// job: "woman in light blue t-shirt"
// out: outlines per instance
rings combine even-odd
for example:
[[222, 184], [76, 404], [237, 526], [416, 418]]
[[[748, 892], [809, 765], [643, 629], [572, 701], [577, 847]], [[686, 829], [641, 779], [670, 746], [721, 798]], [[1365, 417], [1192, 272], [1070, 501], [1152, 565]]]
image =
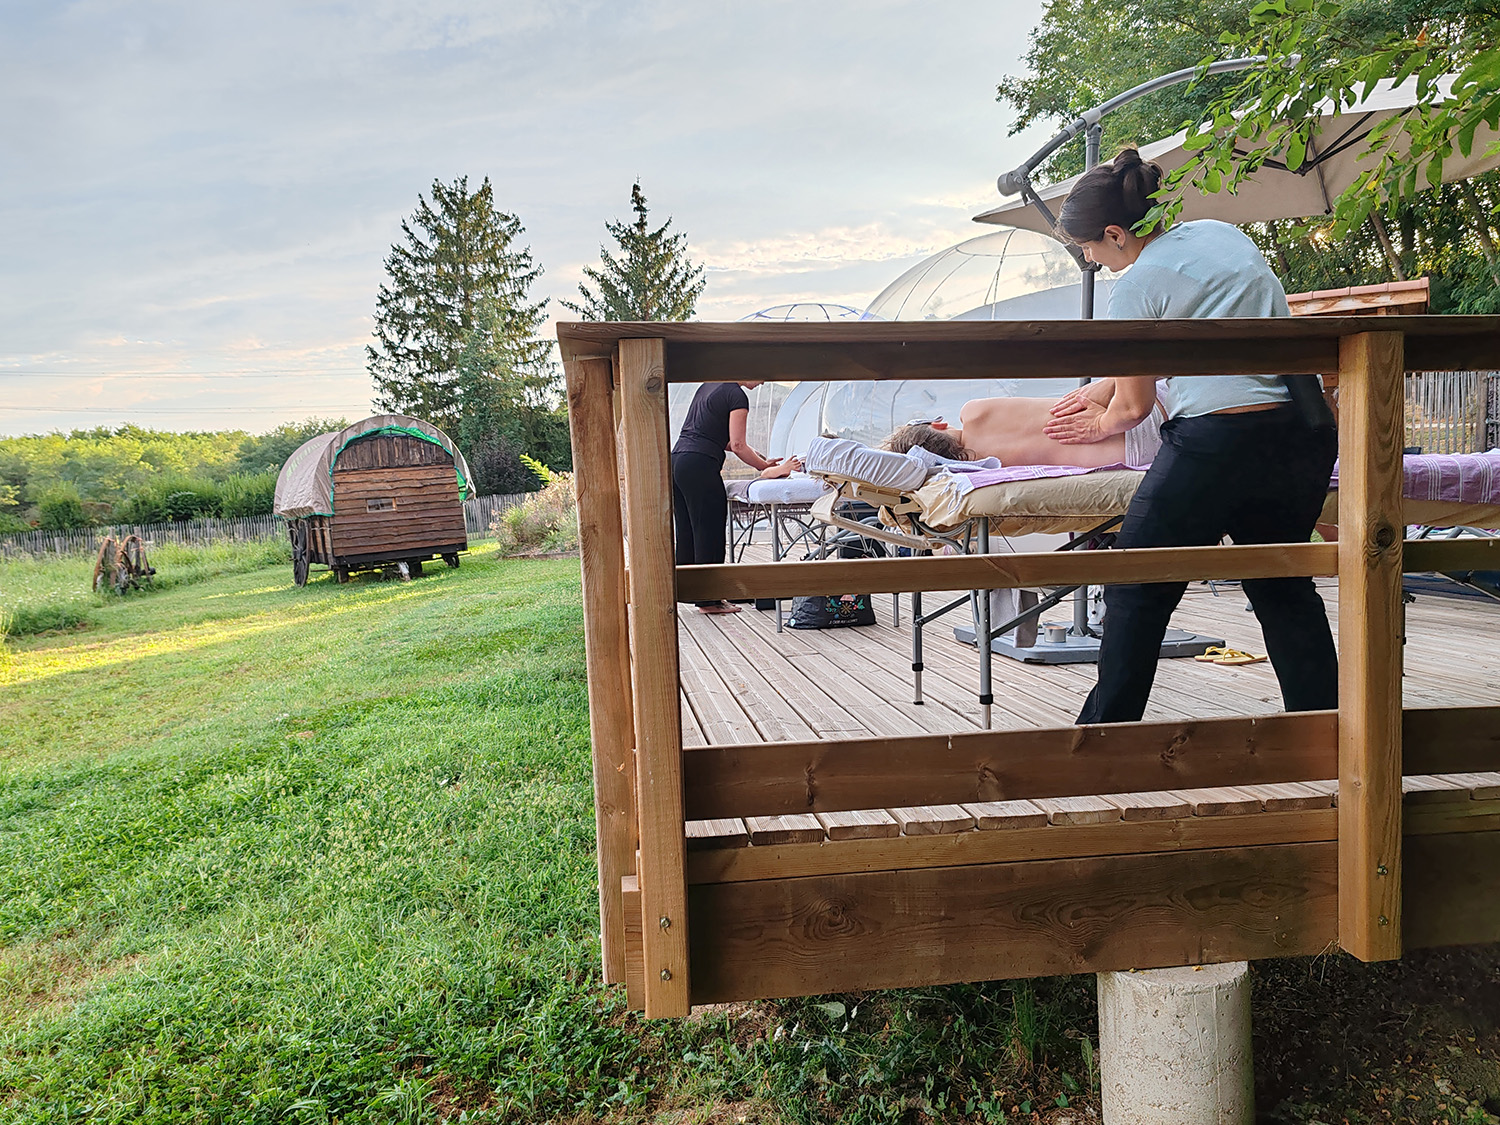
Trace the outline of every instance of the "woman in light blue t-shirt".
[[[1163, 445], [1129, 508], [1116, 543], [1121, 547], [1213, 545], [1227, 535], [1238, 544], [1307, 542], [1326, 495], [1337, 445], [1333, 427], [1313, 426], [1291, 402], [1285, 381], [1275, 375], [1171, 377], [1167, 384]], [[1283, 287], [1249, 238], [1229, 224], [1204, 219], [1142, 234], [1135, 232], [1160, 185], [1161, 170], [1130, 149], [1081, 176], [1059, 214], [1059, 225], [1092, 262], [1127, 274], [1115, 282], [1108, 311], [1111, 319], [1289, 316]], [[1144, 714], [1165, 629], [1185, 590], [1185, 582], [1106, 587], [1106, 613], [1097, 684], [1084, 706], [1078, 722], [1137, 721]], [[1323, 603], [1309, 578], [1247, 580], [1242, 584], [1259, 619], [1288, 711], [1337, 707], [1336, 655]], [[1091, 443], [1128, 430], [1148, 416], [1157, 396], [1153, 377], [1104, 379], [1070, 394], [1055, 407], [1045, 434], [1064, 443]]]

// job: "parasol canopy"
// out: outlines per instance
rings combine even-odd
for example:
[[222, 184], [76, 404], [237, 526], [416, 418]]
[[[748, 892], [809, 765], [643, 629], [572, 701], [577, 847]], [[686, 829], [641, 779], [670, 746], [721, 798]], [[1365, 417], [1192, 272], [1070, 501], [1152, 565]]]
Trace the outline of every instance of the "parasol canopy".
[[[1205, 195], [1189, 188], [1182, 193], [1183, 207], [1178, 221], [1211, 218], [1238, 224], [1332, 213], [1334, 202], [1370, 163], [1365, 157], [1367, 136], [1379, 123], [1416, 105], [1417, 78], [1412, 77], [1397, 86], [1385, 79], [1364, 99], [1340, 111], [1329, 101], [1311, 135], [1304, 163], [1293, 173], [1280, 161], [1269, 160], [1232, 193], [1227, 190]], [[1451, 182], [1471, 177], [1500, 166], [1500, 154], [1487, 154], [1500, 135], [1481, 123], [1468, 157], [1456, 150], [1443, 162], [1443, 182]], [[976, 222], [1014, 226], [1053, 235], [1046, 221], [1034, 206], [1019, 198], [974, 217]], [[1141, 157], [1170, 172], [1187, 161], [1191, 154], [1183, 146], [1185, 131], [1140, 147]], [[1055, 213], [1079, 177], [1074, 177], [1035, 191]], [[1453, 80], [1449, 75], [1436, 83], [1443, 98], [1448, 95]]]

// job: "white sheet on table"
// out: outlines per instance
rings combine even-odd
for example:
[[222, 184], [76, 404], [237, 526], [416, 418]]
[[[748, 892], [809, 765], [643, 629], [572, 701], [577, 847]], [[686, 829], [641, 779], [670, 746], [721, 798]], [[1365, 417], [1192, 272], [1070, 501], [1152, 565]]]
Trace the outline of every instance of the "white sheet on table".
[[728, 482], [732, 484], [743, 484], [748, 486], [740, 490], [730, 490], [730, 495], [744, 502], [754, 504], [802, 504], [814, 502], [828, 489], [824, 481], [802, 474], [794, 474], [790, 477], [775, 479], [757, 479], [744, 482]]

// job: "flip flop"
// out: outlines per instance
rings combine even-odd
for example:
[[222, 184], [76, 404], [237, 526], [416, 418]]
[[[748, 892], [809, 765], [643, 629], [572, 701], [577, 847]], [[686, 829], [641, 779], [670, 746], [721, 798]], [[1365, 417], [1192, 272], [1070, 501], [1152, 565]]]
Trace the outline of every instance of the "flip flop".
[[1220, 658], [1236, 654], [1236, 650], [1221, 646], [1213, 646], [1206, 649], [1203, 654], [1197, 655], [1192, 659], [1198, 662], [1216, 663]]
[[1253, 654], [1230, 649], [1225, 655], [1215, 658], [1213, 663], [1225, 666], [1233, 666], [1253, 664], [1266, 661], [1268, 657], [1264, 654]]

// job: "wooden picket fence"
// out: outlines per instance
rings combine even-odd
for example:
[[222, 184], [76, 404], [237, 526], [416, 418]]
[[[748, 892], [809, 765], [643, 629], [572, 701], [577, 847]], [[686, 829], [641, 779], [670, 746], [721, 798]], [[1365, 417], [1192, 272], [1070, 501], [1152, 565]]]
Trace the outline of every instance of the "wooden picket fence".
[[[255, 542], [282, 537], [286, 534], [284, 521], [274, 515], [251, 517], [202, 519], [141, 525], [123, 524], [67, 530], [43, 530], [0, 536], [0, 558], [94, 554], [105, 537], [122, 538], [136, 534], [149, 544], [206, 545], [225, 542]], [[470, 497], [464, 504], [466, 528], [470, 536], [486, 535], [495, 515], [522, 502], [530, 493]]]

